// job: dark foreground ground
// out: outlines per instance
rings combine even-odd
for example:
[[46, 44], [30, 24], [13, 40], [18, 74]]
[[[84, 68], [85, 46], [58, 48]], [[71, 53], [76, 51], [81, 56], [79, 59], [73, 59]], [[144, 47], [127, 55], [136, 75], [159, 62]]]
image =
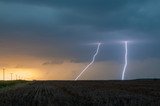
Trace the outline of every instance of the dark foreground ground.
[[85, 106], [138, 106], [160, 106], [160, 80], [135, 80], [131, 81], [39, 81], [31, 82], [19, 87], [15, 87], [11, 89], [4, 91], [6, 90], [0, 90], [0, 106]]

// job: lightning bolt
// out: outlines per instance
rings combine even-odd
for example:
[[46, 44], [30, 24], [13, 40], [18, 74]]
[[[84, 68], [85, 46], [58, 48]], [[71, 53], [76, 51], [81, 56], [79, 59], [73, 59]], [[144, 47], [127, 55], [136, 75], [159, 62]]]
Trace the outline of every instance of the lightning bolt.
[[125, 72], [127, 67], [128, 61], [128, 41], [123, 42], [125, 43], [125, 64], [123, 70], [122, 76], [122, 80], [124, 80]]
[[97, 55], [98, 54], [101, 43], [98, 43], [98, 45], [95, 53], [93, 57], [91, 62], [89, 62], [91, 63], [87, 65], [77, 77], [75, 80], [78, 80], [79, 77], [91, 66], [94, 62]]

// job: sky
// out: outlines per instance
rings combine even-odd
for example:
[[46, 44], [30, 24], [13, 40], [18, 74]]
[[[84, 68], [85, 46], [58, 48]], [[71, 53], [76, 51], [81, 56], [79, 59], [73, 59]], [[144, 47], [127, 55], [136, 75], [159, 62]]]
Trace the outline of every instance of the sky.
[[6, 74], [6, 79], [10, 80], [10, 73], [13, 73], [13, 77], [17, 76], [22, 79], [33, 80], [74, 80], [90, 61], [97, 47], [94, 43], [101, 42], [103, 43], [97, 56], [95, 63], [79, 78], [82, 80], [120, 80], [124, 64], [124, 55], [125, 51], [124, 44], [120, 41], [131, 41], [128, 45], [128, 65], [125, 76], [125, 79], [154, 78], [160, 78], [160, 41], [159, 43], [160, 35], [160, 14], [159, 10], [160, 4], [160, 0], [0, 0], [0, 73], [0, 80], [3, 79], [2, 74], [2, 70], [5, 66]]

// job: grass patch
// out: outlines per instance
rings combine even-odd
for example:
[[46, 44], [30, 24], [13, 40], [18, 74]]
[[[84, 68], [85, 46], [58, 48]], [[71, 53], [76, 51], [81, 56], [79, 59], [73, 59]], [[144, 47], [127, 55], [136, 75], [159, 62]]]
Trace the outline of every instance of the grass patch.
[[18, 84], [25, 83], [28, 81], [21, 80], [17, 80], [15, 81], [0, 81], [0, 90], [4, 88], [6, 88], [14, 86]]

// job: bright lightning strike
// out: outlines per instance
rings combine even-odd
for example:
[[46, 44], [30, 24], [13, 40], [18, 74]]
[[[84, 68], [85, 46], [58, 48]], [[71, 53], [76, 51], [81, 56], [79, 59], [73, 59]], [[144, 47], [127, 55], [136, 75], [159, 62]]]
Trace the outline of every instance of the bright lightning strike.
[[94, 62], [97, 55], [98, 54], [101, 43], [98, 43], [97, 49], [96, 52], [93, 57], [91, 62], [89, 62], [91, 63], [86, 66], [88, 67], [85, 67], [82, 71], [77, 77], [75, 80], [78, 80], [79, 77], [91, 66]]
[[125, 72], [127, 67], [128, 61], [128, 41], [125, 41], [125, 63], [122, 75], [122, 80], [124, 80]]

